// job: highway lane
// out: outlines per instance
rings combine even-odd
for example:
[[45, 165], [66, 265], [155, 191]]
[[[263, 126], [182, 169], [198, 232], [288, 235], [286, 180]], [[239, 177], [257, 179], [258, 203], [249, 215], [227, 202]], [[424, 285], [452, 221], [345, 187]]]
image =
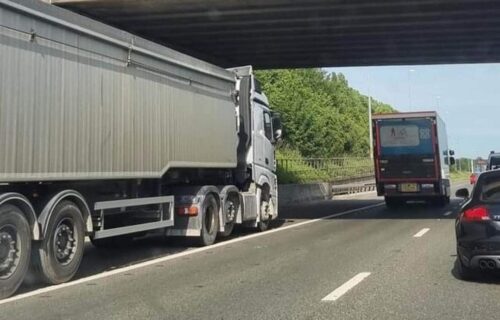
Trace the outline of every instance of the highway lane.
[[[240, 234], [241, 240], [158, 263], [9, 302], [0, 305], [0, 319], [86, 319], [91, 317], [106, 319], [309, 319], [402, 319], [467, 318], [478, 313], [494, 317], [500, 310], [490, 303], [497, 287], [495, 278], [487, 278], [477, 284], [457, 280], [453, 274], [454, 253], [453, 214], [448, 213], [459, 203], [456, 199], [448, 209], [416, 205], [392, 211], [380, 206], [302, 225], [305, 221], [361, 206], [372, 205], [381, 201], [368, 194], [356, 198], [351, 197], [286, 208], [282, 212], [286, 220], [282, 223], [284, 230], [247, 239]], [[339, 292], [343, 294], [334, 300], [321, 300]], [[141, 249], [142, 244], [137, 244], [132, 251]], [[413, 236], [427, 229], [419, 238]], [[163, 257], [173, 253], [157, 253]], [[98, 264], [101, 259], [90, 259]], [[293, 223], [299, 226], [289, 228]]]

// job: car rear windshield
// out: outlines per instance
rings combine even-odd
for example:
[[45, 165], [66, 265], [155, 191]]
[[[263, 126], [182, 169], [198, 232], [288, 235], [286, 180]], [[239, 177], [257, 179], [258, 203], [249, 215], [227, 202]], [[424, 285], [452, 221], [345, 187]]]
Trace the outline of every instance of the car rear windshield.
[[500, 175], [494, 175], [496, 176], [486, 177], [480, 182], [480, 197], [482, 201], [496, 202], [500, 202]]

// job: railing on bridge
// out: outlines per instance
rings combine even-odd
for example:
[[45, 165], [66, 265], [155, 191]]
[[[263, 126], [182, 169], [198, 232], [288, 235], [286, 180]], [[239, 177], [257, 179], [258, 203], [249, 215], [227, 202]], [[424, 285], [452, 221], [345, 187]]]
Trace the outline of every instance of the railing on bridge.
[[302, 182], [312, 182], [316, 181], [329, 182], [336, 184], [342, 183], [346, 183], [363, 180], [373, 179], [374, 173], [373, 161], [369, 158], [357, 157], [343, 157], [341, 158], [307, 158], [303, 159], [291, 158], [277, 158], [278, 172], [284, 175], [293, 175], [305, 177], [307, 181]]

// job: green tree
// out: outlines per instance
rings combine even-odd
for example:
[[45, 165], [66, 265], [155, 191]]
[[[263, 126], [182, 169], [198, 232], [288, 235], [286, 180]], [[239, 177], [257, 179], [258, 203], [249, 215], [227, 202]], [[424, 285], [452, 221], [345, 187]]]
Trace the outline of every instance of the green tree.
[[[280, 70], [258, 71], [257, 76], [270, 101], [271, 107], [282, 114], [284, 130], [285, 147], [299, 151], [303, 157], [335, 157], [347, 155], [365, 156], [369, 153], [368, 128], [368, 97], [350, 87], [344, 75], [335, 73], [329, 74], [320, 69], [295, 69], [293, 70]], [[372, 107], [373, 113], [385, 113], [396, 111], [390, 106], [372, 99]]]

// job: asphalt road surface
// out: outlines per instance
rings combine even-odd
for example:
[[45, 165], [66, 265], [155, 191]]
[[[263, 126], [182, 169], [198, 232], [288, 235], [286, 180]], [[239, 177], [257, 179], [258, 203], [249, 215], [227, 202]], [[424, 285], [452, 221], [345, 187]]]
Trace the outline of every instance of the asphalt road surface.
[[418, 204], [409, 205], [397, 210], [389, 210], [372, 194], [342, 197], [331, 200], [281, 208], [281, 218], [272, 230], [265, 233], [250, 233], [241, 231], [231, 239], [206, 248], [193, 248], [185, 241], [166, 244], [162, 238], [154, 237], [137, 241], [131, 247], [112, 250], [98, 250], [87, 244], [84, 261], [77, 278], [71, 282], [60, 286], [44, 287], [34, 283], [26, 283], [16, 296], [0, 302], [0, 319], [279, 319], [497, 319], [500, 315], [500, 276], [487, 275], [474, 282], [466, 282], [456, 278], [454, 269], [455, 257], [454, 220], [459, 200], [454, 198], [448, 207], [439, 208]]

